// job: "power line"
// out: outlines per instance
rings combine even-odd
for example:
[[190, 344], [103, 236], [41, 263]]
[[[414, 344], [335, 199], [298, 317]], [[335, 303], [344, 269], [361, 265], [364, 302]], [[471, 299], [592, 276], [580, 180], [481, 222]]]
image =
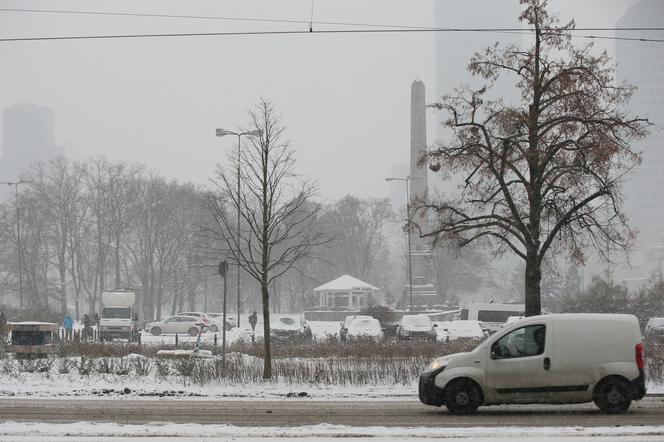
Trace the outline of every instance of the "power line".
[[[0, 42], [54, 41], [60, 40], [119, 39], [152, 38], [179, 37], [201, 37], [224, 36], [256, 36], [279, 35], [322, 34], [377, 34], [400, 33], [435, 32], [479, 32], [502, 33], [513, 33], [518, 34], [531, 33], [530, 31], [516, 28], [443, 28], [430, 30], [422, 29], [365, 29], [343, 30], [311, 30], [266, 31], [207, 32], [183, 33], [164, 33], [130, 34], [85, 35], [69, 36], [20, 37], [10, 37], [0, 38]], [[664, 39], [601, 36], [589, 35], [573, 36], [573, 37], [589, 39], [605, 39], [644, 42], [651, 42], [664, 43]]]
[[[348, 34], [426, 32], [478, 32], [520, 34], [531, 34], [534, 30], [519, 28], [444, 28], [413, 26], [361, 23], [274, 19], [216, 16], [160, 14], [69, 10], [23, 9], [15, 8], [0, 8], [0, 12], [17, 12], [63, 14], [114, 16], [148, 17], [153, 18], [177, 18], [203, 20], [218, 20], [309, 25], [309, 30], [265, 31], [205, 32], [181, 33], [116, 34], [100, 35], [28, 37], [12, 37], [0, 38], [0, 42], [39, 41], [70, 40], [99, 39], [154, 38], [173, 37], [245, 36], [258, 35], [292, 35], [316, 33], [321, 34]], [[664, 28], [648, 27], [640, 28], [596, 27], [594, 28], [577, 28], [568, 31], [574, 32], [621, 31], [627, 32], [640, 31], [646, 32], [664, 31]], [[571, 35], [576, 38], [617, 40], [643, 42], [664, 42], [664, 39], [591, 35]], [[370, 29], [312, 30], [312, 24], [323, 25], [348, 26], [360, 26], [380, 29]], [[549, 33], [561, 32], [559, 29], [548, 29]]]
[[[272, 23], [318, 25], [353, 26], [384, 28], [391, 30], [411, 30], [434, 31], [467, 32], [532, 32], [531, 30], [522, 28], [444, 28], [408, 25], [399, 25], [368, 23], [323, 21], [313, 21], [313, 6], [311, 20], [281, 19], [252, 18], [244, 17], [222, 16], [193, 15], [146, 13], [118, 12], [71, 10], [36, 9], [10, 8], [0, 8], [0, 12], [16, 12], [62, 14], [138, 17], [153, 18], [175, 18], [199, 20], [216, 20]], [[640, 31], [651, 32], [664, 31], [664, 27], [586, 27], [571, 29], [572, 32], [604, 32], [627, 31]], [[550, 31], [557, 31], [560, 29], [544, 29]]]

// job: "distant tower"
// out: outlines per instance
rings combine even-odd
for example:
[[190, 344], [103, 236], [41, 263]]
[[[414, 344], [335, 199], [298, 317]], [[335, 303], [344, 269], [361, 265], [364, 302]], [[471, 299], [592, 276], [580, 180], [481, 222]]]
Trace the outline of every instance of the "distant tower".
[[17, 104], [3, 111], [3, 135], [2, 142], [3, 152], [0, 164], [0, 181], [13, 180], [26, 171], [30, 163], [37, 161], [46, 161], [58, 156], [64, 155], [64, 149], [55, 145], [55, 118], [54, 113], [51, 109], [31, 104]]
[[[419, 79], [412, 83], [411, 90], [411, 135], [410, 158], [410, 207], [417, 207], [417, 201], [427, 198], [428, 182], [427, 166], [423, 165], [418, 165], [418, 161], [427, 148], [426, 137], [426, 119], [425, 86]], [[429, 240], [419, 236], [419, 231], [411, 232], [411, 241], [410, 254], [412, 270], [413, 298], [413, 305], [419, 307], [431, 307], [437, 304], [437, 294], [431, 281], [433, 274], [433, 258]], [[430, 228], [428, 217], [419, 210], [413, 217], [413, 222], [417, 224], [422, 232], [429, 232]], [[403, 305], [410, 305], [410, 284], [406, 284]]]

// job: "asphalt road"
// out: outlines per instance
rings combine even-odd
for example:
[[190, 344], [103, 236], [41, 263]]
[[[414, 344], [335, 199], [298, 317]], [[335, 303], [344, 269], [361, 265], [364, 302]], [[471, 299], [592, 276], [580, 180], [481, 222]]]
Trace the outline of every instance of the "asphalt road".
[[414, 401], [315, 401], [307, 399], [286, 399], [279, 401], [253, 401], [123, 400], [18, 399], [5, 397], [0, 399], [0, 421], [62, 422], [77, 422], [81, 421], [141, 424], [152, 422], [192, 423], [209, 424], [228, 424], [240, 426], [290, 426], [313, 425], [322, 423], [355, 426], [441, 427], [496, 426], [528, 427], [547, 426], [589, 426], [664, 425], [664, 397], [649, 397], [633, 404], [628, 413], [621, 415], [604, 415], [592, 404], [565, 406], [547, 406], [535, 405], [482, 407], [475, 416], [453, 416], [444, 409], [426, 406]]

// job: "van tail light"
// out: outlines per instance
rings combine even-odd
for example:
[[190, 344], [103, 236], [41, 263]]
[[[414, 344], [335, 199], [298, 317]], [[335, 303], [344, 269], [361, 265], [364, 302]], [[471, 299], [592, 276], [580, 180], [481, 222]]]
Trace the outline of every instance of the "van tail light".
[[635, 356], [637, 367], [640, 369], [644, 369], [645, 365], [644, 352], [643, 345], [644, 344], [640, 343], [635, 346]]

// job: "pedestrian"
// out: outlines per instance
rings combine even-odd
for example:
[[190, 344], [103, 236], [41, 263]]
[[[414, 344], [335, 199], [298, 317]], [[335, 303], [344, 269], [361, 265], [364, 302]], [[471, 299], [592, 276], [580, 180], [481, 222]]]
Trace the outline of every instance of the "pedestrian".
[[67, 339], [71, 339], [72, 335], [73, 325], [73, 320], [69, 313], [65, 313], [63, 321], [63, 325], [65, 332], [65, 338]]
[[86, 315], [85, 313], [83, 320], [83, 326], [84, 324], [83, 333], [83, 337], [85, 338], [89, 338], [91, 333], [91, 322], [90, 318], [87, 313]]
[[98, 326], [99, 324], [100, 318], [98, 313], [95, 313], [94, 318], [94, 325]]
[[3, 341], [3, 343], [7, 333], [7, 321], [4, 312], [0, 312], [0, 337]]
[[254, 311], [253, 312], [249, 317], [248, 319], [253, 332], [255, 332], [255, 328], [257, 323], [257, 313], [258, 312]]

